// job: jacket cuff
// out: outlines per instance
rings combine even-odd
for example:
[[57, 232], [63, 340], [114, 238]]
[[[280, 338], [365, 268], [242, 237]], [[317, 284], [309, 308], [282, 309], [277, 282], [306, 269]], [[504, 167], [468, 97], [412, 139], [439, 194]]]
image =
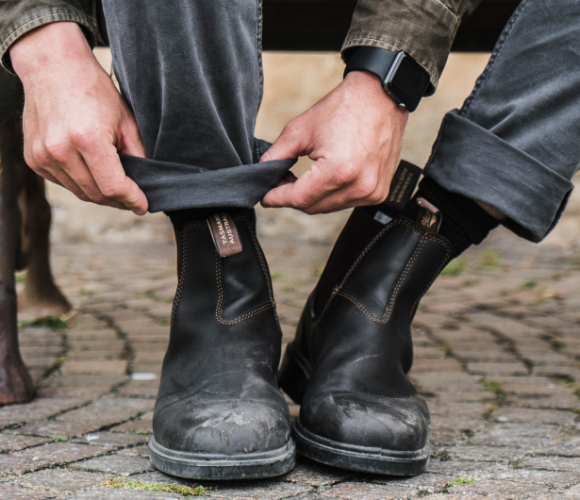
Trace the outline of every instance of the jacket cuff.
[[4, 26], [4, 30], [0, 33], [0, 65], [9, 72], [15, 75], [14, 71], [11, 64], [9, 52], [10, 47], [21, 37], [27, 33], [41, 26], [55, 22], [75, 22], [80, 25], [88, 42], [91, 47], [95, 47], [95, 37], [93, 24], [90, 18], [83, 11], [72, 8], [56, 8], [54, 9], [43, 6], [28, 10], [25, 16], [21, 16], [10, 25]]
[[377, 8], [379, 3], [368, 0], [359, 0], [353, 18], [351, 26], [341, 50], [343, 59], [347, 60], [349, 49], [360, 46], [378, 47], [392, 51], [403, 51], [407, 53], [427, 71], [434, 91], [449, 55], [453, 41], [461, 22], [461, 15], [455, 13], [439, 1], [412, 2], [406, 1], [389, 2], [387, 7]]

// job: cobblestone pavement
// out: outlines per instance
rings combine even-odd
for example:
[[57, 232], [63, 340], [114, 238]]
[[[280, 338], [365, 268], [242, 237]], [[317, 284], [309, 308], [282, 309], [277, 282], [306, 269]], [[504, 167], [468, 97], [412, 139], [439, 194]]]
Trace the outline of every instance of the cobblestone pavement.
[[[423, 300], [414, 324], [415, 362], [410, 376], [429, 403], [432, 417], [432, 459], [427, 473], [411, 479], [364, 475], [317, 465], [300, 457], [294, 471], [280, 478], [262, 482], [204, 483], [206, 498], [245, 499], [403, 499], [427, 496], [430, 500], [479, 499], [580, 499], [580, 368], [580, 254], [545, 246], [535, 247], [504, 235], [484, 247], [472, 250], [449, 268]], [[58, 283], [78, 307], [69, 327], [25, 325], [21, 328], [22, 353], [38, 385], [37, 397], [29, 404], [0, 408], [0, 499], [159, 499], [182, 498], [182, 494], [160, 485], [150, 486], [154, 491], [111, 488], [107, 481], [120, 477], [136, 481], [125, 486], [141, 487], [156, 482], [179, 486], [187, 483], [152, 470], [147, 458], [147, 444], [161, 363], [168, 340], [168, 324], [176, 279], [174, 251], [171, 245], [81, 245], [55, 246], [53, 258]], [[285, 239], [262, 239], [270, 263], [285, 342], [291, 340], [302, 305], [314, 285], [331, 247], [323, 244], [301, 244]], [[298, 406], [290, 405], [293, 417], [298, 414]]]

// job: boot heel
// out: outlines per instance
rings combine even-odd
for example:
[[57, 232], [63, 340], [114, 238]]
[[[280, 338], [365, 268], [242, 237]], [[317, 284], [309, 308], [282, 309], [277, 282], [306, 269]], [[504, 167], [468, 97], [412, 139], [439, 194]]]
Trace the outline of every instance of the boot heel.
[[278, 376], [278, 381], [279, 387], [285, 391], [288, 395], [296, 404], [300, 404], [303, 398], [310, 375], [310, 366], [306, 359], [294, 348], [293, 343], [290, 343], [287, 347]]

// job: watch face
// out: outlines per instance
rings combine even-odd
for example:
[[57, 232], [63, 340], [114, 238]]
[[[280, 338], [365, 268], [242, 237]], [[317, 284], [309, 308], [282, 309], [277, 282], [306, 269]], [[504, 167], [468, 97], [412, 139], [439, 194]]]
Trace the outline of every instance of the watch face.
[[389, 91], [402, 101], [406, 106], [409, 111], [415, 111], [429, 84], [429, 76], [422, 67], [411, 58], [401, 53], [401, 57], [398, 60], [398, 66], [392, 68], [387, 77], [386, 85]]

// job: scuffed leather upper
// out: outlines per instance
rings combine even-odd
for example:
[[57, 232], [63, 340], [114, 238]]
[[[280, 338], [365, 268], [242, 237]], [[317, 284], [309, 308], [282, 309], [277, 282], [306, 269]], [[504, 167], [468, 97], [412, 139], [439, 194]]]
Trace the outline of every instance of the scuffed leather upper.
[[223, 454], [272, 450], [284, 446], [290, 438], [290, 423], [287, 405], [277, 386], [276, 372], [280, 357], [281, 335], [269, 280], [269, 271], [254, 233], [252, 211], [244, 211], [244, 215], [234, 216], [243, 248], [242, 253], [224, 258], [218, 257], [206, 221], [188, 222], [178, 236], [180, 243], [180, 276], [174, 307], [170, 343], [164, 360], [159, 392], [154, 413], [153, 428], [156, 441], [163, 446], [175, 450]]
[[[413, 350], [410, 326], [418, 302], [450, 257], [451, 248], [444, 238], [420, 230], [407, 219], [399, 218], [382, 227], [359, 210], [355, 210], [333, 252], [321, 281], [330, 280], [336, 283], [320, 311], [314, 312], [314, 297], [321, 287], [313, 293], [302, 315], [297, 337], [291, 348], [297, 350], [312, 366], [312, 374], [302, 401], [300, 420], [302, 425], [319, 436], [350, 445], [379, 447], [390, 450], [413, 451], [426, 446], [430, 424], [428, 408], [406, 376], [412, 366]], [[347, 268], [344, 255], [348, 255], [348, 242], [364, 250], [350, 253], [352, 261], [347, 271], [337, 279], [336, 272]]]

